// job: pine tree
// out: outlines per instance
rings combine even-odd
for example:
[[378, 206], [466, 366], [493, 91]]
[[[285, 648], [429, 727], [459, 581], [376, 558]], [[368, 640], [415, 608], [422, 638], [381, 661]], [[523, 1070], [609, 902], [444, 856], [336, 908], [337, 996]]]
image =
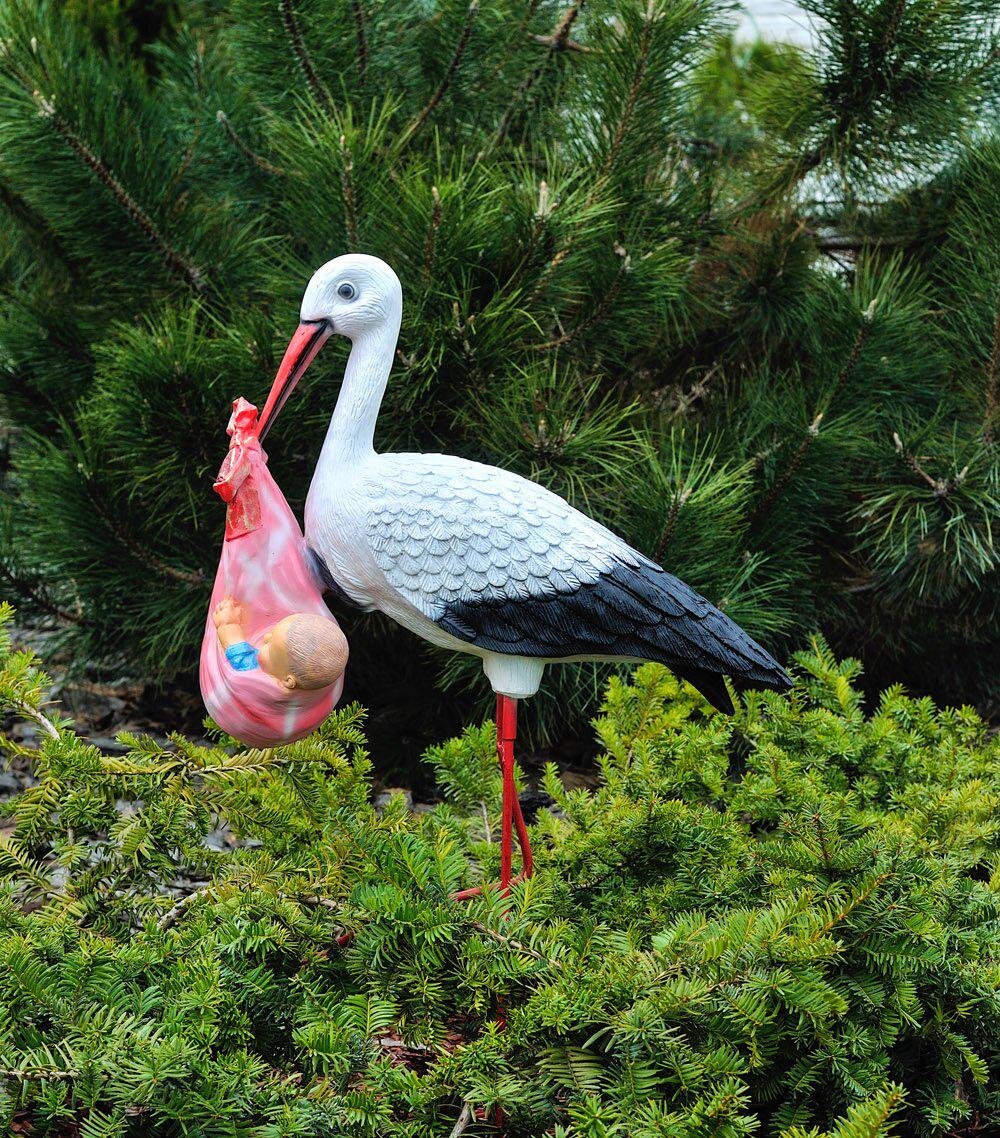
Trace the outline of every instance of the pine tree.
[[[154, 676], [191, 675], [222, 524], [209, 484], [223, 452], [229, 399], [263, 398], [312, 268], [347, 249], [377, 253], [394, 264], [404, 284], [405, 322], [377, 442], [384, 448], [443, 449], [514, 468], [553, 486], [694, 585], [780, 653], [818, 626], [837, 647], [863, 656], [873, 678], [890, 675], [950, 698], [990, 700], [996, 685], [1000, 402], [1000, 144], [994, 130], [1000, 87], [1000, 30], [993, 0], [809, 0], [818, 38], [811, 51], [733, 44], [720, 0], [573, 3], [445, 0], [435, 4], [251, 0], [181, 5], [175, 27], [144, 54], [93, 36], [74, 10], [59, 4], [3, 0], [0, 9], [1, 376], [8, 454], [1, 571], [5, 590], [64, 629], [75, 659]], [[330, 346], [268, 439], [272, 468], [293, 504], [301, 505], [345, 356]], [[377, 620], [341, 614], [353, 643], [353, 682], [369, 701], [386, 700], [385, 652], [414, 659], [410, 687], [437, 681], [482, 692], [469, 660], [436, 661]], [[599, 689], [552, 671], [550, 709], [561, 717]]]

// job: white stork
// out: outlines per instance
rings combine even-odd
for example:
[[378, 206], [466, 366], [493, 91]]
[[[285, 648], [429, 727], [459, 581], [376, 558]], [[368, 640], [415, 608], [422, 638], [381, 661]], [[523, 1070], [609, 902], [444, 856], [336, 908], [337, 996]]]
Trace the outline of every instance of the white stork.
[[392, 268], [375, 257], [350, 253], [327, 262], [311, 278], [301, 303], [301, 322], [284, 355], [260, 419], [261, 438], [324, 343], [335, 331], [353, 342], [342, 385], [307, 498], [304, 531], [320, 579], [329, 590], [364, 611], [378, 609], [433, 644], [479, 656], [497, 697], [498, 750], [503, 771], [502, 887], [511, 881], [511, 827], [516, 824], [522, 851], [522, 875], [531, 873], [531, 854], [514, 787], [513, 758], [517, 700], [534, 695], [549, 661], [660, 661], [698, 688], [718, 710], [734, 710], [723, 677], [730, 676], [737, 687], [788, 688], [786, 671], [743, 630], [691, 588], [544, 487], [511, 472], [447, 454], [379, 453], [374, 448], [375, 425], [396, 349], [402, 310], [402, 288]]

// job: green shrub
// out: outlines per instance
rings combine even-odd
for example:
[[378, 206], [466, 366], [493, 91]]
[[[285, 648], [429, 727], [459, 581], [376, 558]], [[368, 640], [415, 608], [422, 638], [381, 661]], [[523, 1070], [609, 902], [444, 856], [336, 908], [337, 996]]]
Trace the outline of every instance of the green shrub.
[[[539, 871], [505, 903], [495, 893], [461, 904], [448, 899], [456, 889], [498, 875], [498, 847], [484, 840], [484, 812], [495, 829], [499, 789], [490, 769], [491, 733], [487, 727], [430, 752], [447, 799], [427, 812], [410, 812], [401, 796], [375, 810], [358, 707], [338, 711], [315, 737], [271, 753], [122, 735], [128, 753], [110, 758], [77, 736], [43, 704], [46, 681], [30, 655], [3, 648], [0, 693], [5, 710], [38, 726], [38, 745], [5, 744], [8, 755], [29, 757], [37, 783], [12, 798], [0, 859], [0, 1057], [5, 1125], [31, 1118], [35, 1134], [130, 1135], [280, 1136], [447, 1135], [472, 1110], [470, 1133], [491, 1133], [494, 1106], [502, 1105], [508, 1135], [668, 1138], [971, 1133], [1000, 1125], [995, 1079], [1000, 1075], [1000, 901], [997, 894], [997, 743], [970, 709], [944, 709], [892, 689], [867, 717], [854, 684], [859, 670], [818, 643], [799, 655], [792, 696], [750, 695], [732, 720], [719, 717], [656, 665], [610, 684], [596, 727], [603, 747], [598, 788], [565, 790], [554, 765], [543, 776], [551, 801], [532, 826]], [[224, 822], [240, 841], [206, 841]]]

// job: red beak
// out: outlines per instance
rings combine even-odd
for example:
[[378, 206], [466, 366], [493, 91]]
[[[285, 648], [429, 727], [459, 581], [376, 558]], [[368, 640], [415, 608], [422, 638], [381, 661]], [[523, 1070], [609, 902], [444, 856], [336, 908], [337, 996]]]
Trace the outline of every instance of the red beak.
[[327, 320], [301, 322], [294, 334], [280, 364], [259, 421], [258, 438], [263, 439], [295, 386], [334, 330]]

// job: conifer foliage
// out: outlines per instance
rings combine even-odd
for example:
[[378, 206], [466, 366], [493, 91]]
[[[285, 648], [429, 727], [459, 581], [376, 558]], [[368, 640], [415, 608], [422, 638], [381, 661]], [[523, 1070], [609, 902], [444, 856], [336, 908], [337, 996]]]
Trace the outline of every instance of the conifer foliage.
[[[705, 593], [778, 652], [814, 626], [879, 670], [957, 698], [987, 699], [996, 685], [988, 654], [1000, 624], [996, 530], [1000, 492], [1000, 241], [999, 30], [994, 0], [809, 0], [817, 41], [808, 52], [732, 45], [721, 0], [437, 0], [218, 0], [177, 4], [175, 26], [144, 54], [92, 34], [77, 7], [41, 0], [0, 0], [0, 378], [10, 457], [0, 566], [5, 592], [57, 619], [82, 659], [162, 677], [192, 667], [221, 528], [209, 483], [224, 450], [227, 403], [236, 394], [262, 400], [310, 271], [333, 255], [357, 249], [389, 259], [404, 282], [405, 323], [379, 432], [383, 448], [444, 449], [518, 469], [564, 493]], [[269, 438], [272, 467], [292, 501], [300, 505], [345, 357], [331, 344]], [[351, 625], [355, 676], [369, 695], [384, 681], [385, 628]]]
[[502, 1107], [507, 1135], [567, 1138], [865, 1137], [994, 1133], [1000, 1123], [1000, 903], [997, 892], [1000, 743], [970, 708], [943, 710], [891, 688], [869, 718], [862, 713], [856, 662], [839, 663], [820, 640], [798, 656], [792, 695], [750, 694], [733, 719], [718, 716], [656, 664], [609, 685], [596, 727], [603, 748], [597, 788], [565, 789], [554, 767], [544, 777], [551, 802], [533, 820], [537, 875], [513, 891], [509, 912], [495, 892], [460, 904], [449, 895], [497, 873], [498, 781], [480, 778], [494, 745], [489, 725], [428, 752], [447, 797], [430, 811], [412, 813], [401, 796], [373, 809], [360, 710], [343, 708], [311, 739], [265, 753], [121, 735], [122, 755], [101, 754], [42, 702], [48, 684], [30, 653], [1, 649], [1, 711], [36, 725], [36, 743], [3, 745], [9, 760], [30, 763], [37, 782], [8, 802], [0, 859], [0, 1119], [39, 1136], [313, 1138], [494, 1133], [495, 1107]]

